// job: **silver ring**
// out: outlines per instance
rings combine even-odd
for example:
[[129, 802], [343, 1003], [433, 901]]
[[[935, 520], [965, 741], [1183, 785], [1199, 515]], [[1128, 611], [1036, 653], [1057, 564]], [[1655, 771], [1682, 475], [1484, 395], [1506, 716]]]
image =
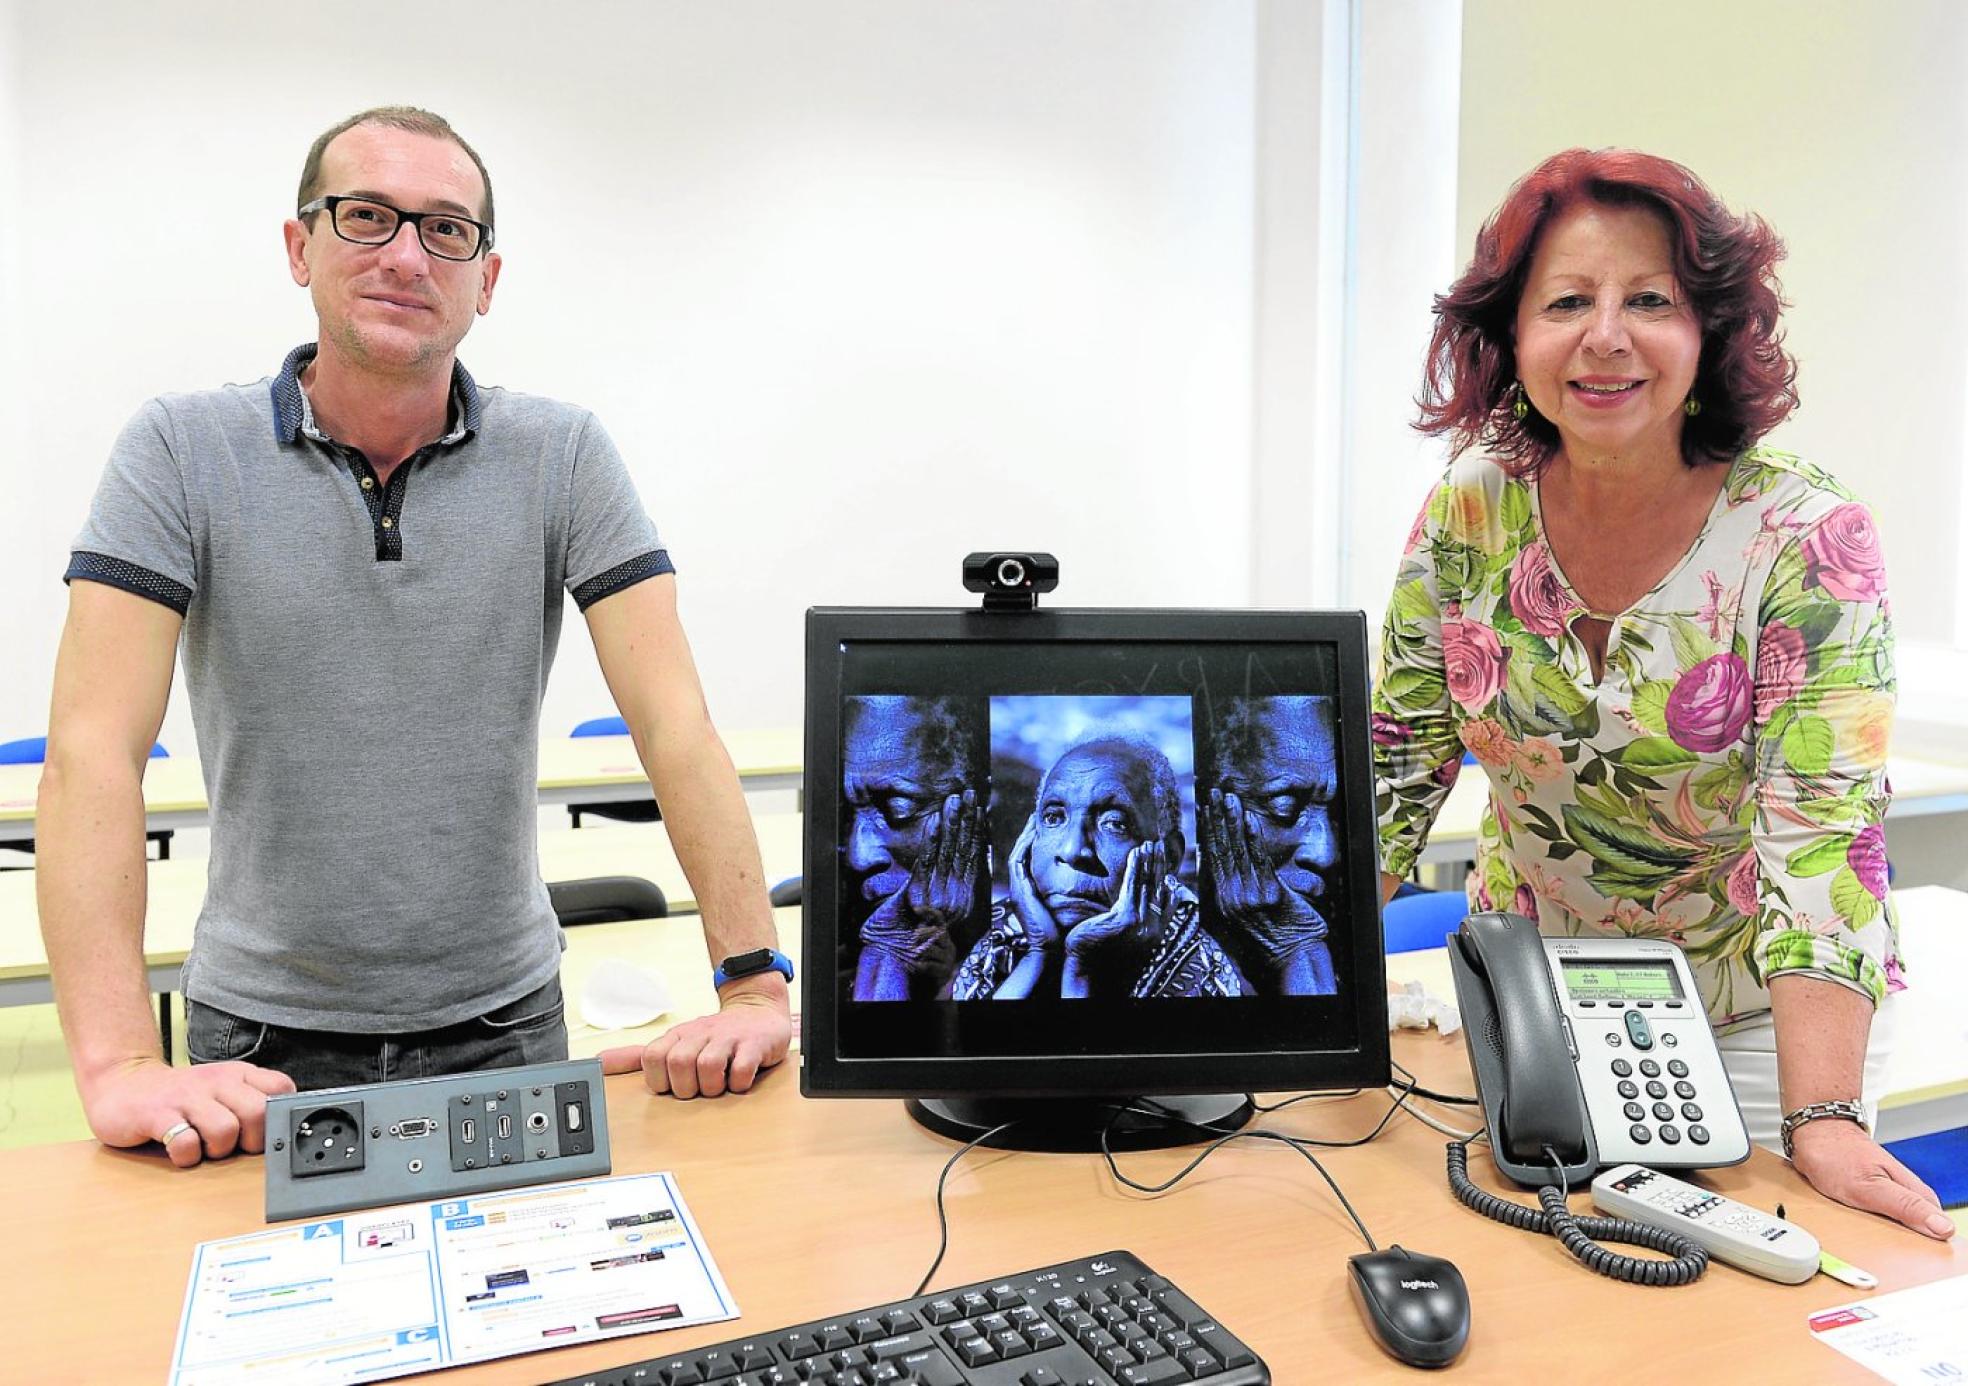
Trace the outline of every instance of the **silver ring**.
[[167, 1147], [180, 1135], [193, 1129], [192, 1124], [187, 1121], [180, 1120], [166, 1130], [160, 1138], [162, 1143]]

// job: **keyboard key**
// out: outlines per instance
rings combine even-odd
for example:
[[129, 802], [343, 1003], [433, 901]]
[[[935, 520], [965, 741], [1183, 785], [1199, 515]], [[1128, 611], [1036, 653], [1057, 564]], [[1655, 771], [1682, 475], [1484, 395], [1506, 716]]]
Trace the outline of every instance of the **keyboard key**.
[[924, 1386], [965, 1386], [962, 1372], [939, 1351], [931, 1350], [921, 1354], [912, 1354], [900, 1360], [900, 1364], [913, 1378]]
[[1157, 1296], [1163, 1311], [1180, 1324], [1193, 1329], [1198, 1322], [1207, 1321], [1208, 1317], [1195, 1302], [1178, 1290], [1171, 1287]]
[[973, 1337], [956, 1344], [957, 1350], [967, 1366], [975, 1366], [997, 1360], [997, 1353], [991, 1343], [981, 1337]]
[[1032, 1351], [1039, 1352], [1061, 1345], [1065, 1339], [1049, 1324], [1042, 1322], [1024, 1330], [1025, 1339]]
[[955, 1303], [946, 1298], [940, 1298], [930, 1302], [923, 1310], [923, 1316], [933, 1325], [940, 1325], [951, 1322], [963, 1316]]
[[780, 1349], [787, 1357], [797, 1360], [817, 1354], [820, 1350], [819, 1344], [813, 1335], [807, 1332], [795, 1332], [785, 1336], [779, 1340]]
[[1151, 1386], [1155, 1383], [1185, 1380], [1187, 1375], [1182, 1365], [1172, 1358], [1164, 1358], [1154, 1362], [1134, 1364], [1124, 1367], [1117, 1373], [1118, 1380], [1128, 1386]]
[[1020, 1386], [1065, 1386], [1065, 1380], [1048, 1366], [1032, 1366], [1019, 1378]]
[[1005, 1284], [992, 1287], [986, 1294], [993, 1307], [1000, 1310], [1025, 1303], [1024, 1295], [1015, 1287], [1009, 1284]]

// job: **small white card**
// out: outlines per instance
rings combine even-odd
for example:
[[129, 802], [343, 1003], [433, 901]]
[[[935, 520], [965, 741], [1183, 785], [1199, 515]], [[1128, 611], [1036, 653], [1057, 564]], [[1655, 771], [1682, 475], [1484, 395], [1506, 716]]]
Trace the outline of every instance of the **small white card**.
[[739, 1312], [669, 1173], [655, 1173], [501, 1191], [454, 1200], [341, 1214], [197, 1246], [170, 1376], [172, 1386], [371, 1381], [570, 1344], [735, 1318]]
[[1808, 1321], [1812, 1333], [1821, 1341], [1891, 1382], [1914, 1386], [1931, 1386], [1944, 1382], [1968, 1381], [1968, 1276], [1958, 1276], [1910, 1289], [1875, 1296], [1812, 1314]]

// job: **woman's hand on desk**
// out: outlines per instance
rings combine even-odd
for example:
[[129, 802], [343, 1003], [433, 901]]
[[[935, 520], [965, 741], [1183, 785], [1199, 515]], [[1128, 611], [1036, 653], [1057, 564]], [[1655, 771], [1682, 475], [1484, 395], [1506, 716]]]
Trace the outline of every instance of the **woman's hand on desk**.
[[748, 1091], [760, 1072], [785, 1060], [791, 1041], [790, 1005], [786, 983], [774, 972], [762, 978], [747, 978], [727, 984], [718, 1013], [681, 1022], [642, 1047], [626, 1046], [603, 1051], [599, 1056], [605, 1074], [626, 1073], [640, 1068], [652, 1093], [688, 1098]]
[[1843, 1204], [1892, 1219], [1935, 1239], [1946, 1240], [1954, 1236], [1954, 1223], [1944, 1214], [1934, 1191], [1870, 1137], [1863, 1128], [1849, 1121], [1826, 1119], [1798, 1126], [1793, 1137], [1793, 1165], [1819, 1192]]
[[257, 1154], [264, 1149], [265, 1105], [269, 1096], [295, 1092], [295, 1083], [284, 1073], [235, 1060], [176, 1069], [153, 1057], [122, 1063], [93, 1077], [81, 1092], [91, 1128], [104, 1145], [133, 1148], [155, 1140], [163, 1143], [172, 1164], [185, 1169], [207, 1158], [225, 1158], [240, 1150]]

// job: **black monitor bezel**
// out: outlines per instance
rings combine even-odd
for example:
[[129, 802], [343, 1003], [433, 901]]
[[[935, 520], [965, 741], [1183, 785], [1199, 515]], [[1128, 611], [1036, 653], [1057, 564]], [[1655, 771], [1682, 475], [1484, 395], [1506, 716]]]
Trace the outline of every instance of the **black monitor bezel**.
[[1360, 1048], [1262, 1052], [1014, 1056], [843, 1057], [839, 1052], [839, 996], [832, 966], [837, 940], [831, 919], [826, 938], [819, 937], [821, 922], [838, 911], [843, 652], [845, 642], [984, 644], [1059, 640], [1243, 645], [1316, 642], [1333, 646], [1337, 665], [1337, 730], [1343, 784], [1373, 786], [1366, 617], [1361, 611], [1047, 608], [1018, 614], [947, 608], [810, 608], [807, 614], [801, 1028], [801, 1091], [810, 1096], [917, 1097], [949, 1096], [1070, 1097], [1382, 1087], [1390, 1078], [1377, 839], [1373, 793], [1347, 795], [1341, 817], [1348, 899], [1362, 903], [1352, 914], [1351, 1019]]

